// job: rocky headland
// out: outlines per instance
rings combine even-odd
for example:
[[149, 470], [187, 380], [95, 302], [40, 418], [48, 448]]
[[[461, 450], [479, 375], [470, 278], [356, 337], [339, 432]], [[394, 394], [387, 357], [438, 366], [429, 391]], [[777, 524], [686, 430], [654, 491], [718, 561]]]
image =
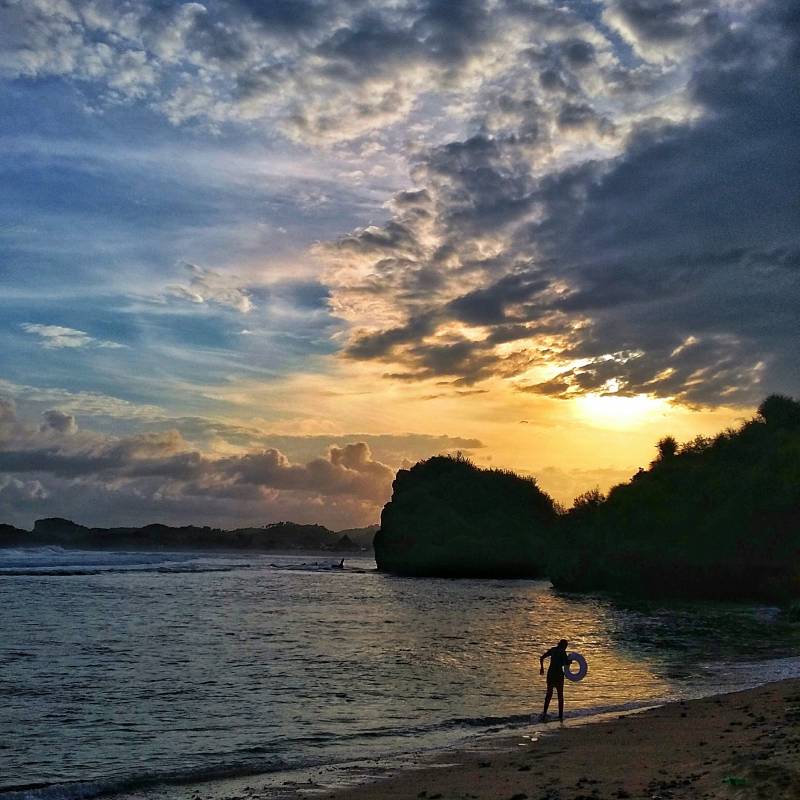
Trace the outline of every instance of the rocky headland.
[[475, 576], [549, 578], [558, 590], [585, 592], [601, 591], [646, 596], [786, 602], [800, 597], [800, 402], [775, 394], [764, 401], [753, 418], [712, 438], [699, 437], [682, 445], [668, 435], [658, 442], [656, 459], [606, 495], [595, 488], [578, 497], [570, 510], [562, 510], [531, 480], [506, 471], [480, 469], [463, 457], [434, 457], [398, 473], [374, 543], [379, 569], [403, 575]]
[[406, 575], [534, 577], [544, 575], [547, 545], [558, 519], [553, 500], [538, 488], [534, 479], [524, 478], [507, 471], [480, 469], [463, 457], [437, 456], [417, 464], [409, 470], [399, 470], [393, 485], [393, 496], [383, 509], [380, 529], [374, 540], [375, 556], [379, 569]]

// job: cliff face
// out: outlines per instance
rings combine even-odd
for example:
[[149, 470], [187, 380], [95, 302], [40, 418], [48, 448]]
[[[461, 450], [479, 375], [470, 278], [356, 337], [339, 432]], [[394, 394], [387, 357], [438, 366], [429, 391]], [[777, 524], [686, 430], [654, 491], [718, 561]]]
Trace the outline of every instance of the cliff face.
[[439, 456], [419, 463], [409, 470], [400, 470], [394, 482], [392, 499], [383, 509], [380, 529], [374, 539], [375, 556], [379, 570], [407, 575], [513, 577], [537, 577], [542, 575], [546, 547], [556, 518], [552, 500], [538, 488], [533, 480], [496, 470], [481, 470], [465, 459]]
[[379, 569], [404, 575], [549, 577], [557, 589], [576, 592], [601, 591], [648, 597], [673, 597], [781, 602], [800, 597], [800, 402], [774, 395], [763, 402], [756, 418], [711, 438], [699, 437], [681, 446], [669, 436], [658, 442], [659, 455], [652, 464], [604, 496], [598, 491], [586, 492], [567, 514], [556, 515], [552, 501], [529, 480], [495, 470], [480, 470], [464, 459], [435, 457], [398, 473], [374, 543]]

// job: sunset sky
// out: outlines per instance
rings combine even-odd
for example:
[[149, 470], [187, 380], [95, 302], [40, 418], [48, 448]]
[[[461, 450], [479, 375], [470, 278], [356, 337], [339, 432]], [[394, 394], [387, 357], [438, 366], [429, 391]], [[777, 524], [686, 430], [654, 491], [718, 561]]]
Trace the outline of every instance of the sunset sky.
[[397, 468], [440, 452], [465, 451], [480, 465], [508, 467], [536, 477], [543, 488], [565, 504], [584, 489], [621, 482], [654, 457], [654, 441], [669, 433], [682, 441], [739, 423], [771, 392], [800, 395], [800, 16], [795, 2], [613, 0], [552, 3], [522, 0], [233, 0], [201, 3], [131, 0], [0, 0], [0, 521], [26, 525], [43, 516], [65, 516], [86, 524], [197, 523], [230, 527], [289, 519], [341, 528], [376, 522]]

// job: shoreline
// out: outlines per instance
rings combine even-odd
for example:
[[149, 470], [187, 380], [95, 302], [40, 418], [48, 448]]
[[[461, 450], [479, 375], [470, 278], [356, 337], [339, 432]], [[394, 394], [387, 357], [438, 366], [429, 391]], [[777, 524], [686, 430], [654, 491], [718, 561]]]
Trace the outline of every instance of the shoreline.
[[318, 784], [291, 796], [337, 800], [463, 799], [534, 800], [600, 800], [605, 797], [655, 800], [717, 798], [783, 798], [795, 800], [800, 797], [800, 678], [790, 678], [748, 689], [659, 705], [596, 719], [587, 718], [536, 724], [516, 734], [493, 734], [467, 747], [421, 756], [414, 764], [356, 785], [338, 788]]
[[0, 793], [1, 798], [55, 797], [59, 798], [108, 797], [119, 800], [401, 800], [625, 800], [709, 800], [737, 798], [800, 799], [800, 677], [790, 677], [744, 689], [628, 709], [607, 709], [591, 715], [568, 715], [563, 726], [556, 722], [531, 724], [512, 730], [494, 730], [472, 735], [448, 747], [410, 748], [404, 752], [261, 773], [248, 771], [237, 776], [151, 784], [125, 790], [86, 792], [92, 784], [46, 785], [43, 793], [27, 790]]

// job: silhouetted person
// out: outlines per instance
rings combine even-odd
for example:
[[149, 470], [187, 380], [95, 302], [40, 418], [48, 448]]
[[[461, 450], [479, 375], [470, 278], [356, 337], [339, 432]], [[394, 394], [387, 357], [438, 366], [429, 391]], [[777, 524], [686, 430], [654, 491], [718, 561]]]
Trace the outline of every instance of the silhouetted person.
[[546, 722], [549, 705], [551, 701], [554, 687], [558, 692], [559, 721], [563, 722], [563, 708], [564, 668], [570, 664], [572, 660], [568, 656], [566, 651], [568, 640], [562, 639], [557, 646], [550, 649], [540, 656], [540, 674], [544, 676], [544, 659], [549, 657], [550, 661], [546, 679], [547, 687], [541, 721]]

